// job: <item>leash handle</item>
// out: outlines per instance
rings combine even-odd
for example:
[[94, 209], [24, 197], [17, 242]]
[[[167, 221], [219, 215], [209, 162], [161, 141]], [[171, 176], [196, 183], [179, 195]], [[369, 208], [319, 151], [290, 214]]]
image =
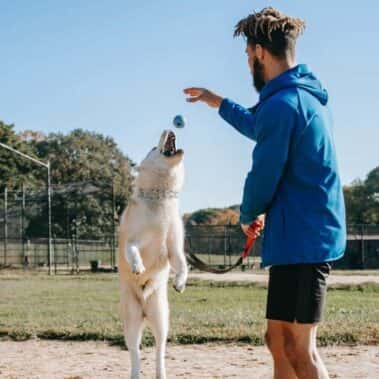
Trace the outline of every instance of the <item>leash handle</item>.
[[[245, 258], [250, 254], [250, 251], [257, 237], [247, 236], [247, 240], [246, 241], [244, 250], [242, 254], [242, 258], [244, 259]], [[255, 221], [249, 225], [248, 230], [249, 231], [255, 234], [257, 232], [262, 228], [263, 224], [261, 221]]]

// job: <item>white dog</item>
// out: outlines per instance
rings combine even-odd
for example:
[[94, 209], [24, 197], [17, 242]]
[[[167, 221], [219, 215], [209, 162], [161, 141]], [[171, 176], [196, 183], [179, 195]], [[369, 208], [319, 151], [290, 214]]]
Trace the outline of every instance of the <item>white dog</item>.
[[175, 270], [174, 288], [180, 292], [184, 291], [187, 278], [187, 267], [184, 251], [184, 236], [183, 225], [178, 206], [178, 194], [183, 184], [184, 174], [183, 158], [184, 152], [180, 149], [176, 151], [175, 142], [175, 134], [171, 131], [164, 131], [160, 139], [159, 145], [151, 150], [137, 169], [138, 175], [136, 179], [134, 192], [125, 211], [122, 216], [120, 228], [119, 251], [119, 264], [121, 299], [121, 315], [124, 329], [125, 341], [129, 351], [131, 360], [131, 378], [136, 379], [140, 377], [140, 355], [139, 351], [144, 319], [148, 322], [151, 327], [156, 343], [156, 378], [166, 379], [164, 358], [167, 338], [169, 312], [167, 294], [167, 285], [170, 266]]

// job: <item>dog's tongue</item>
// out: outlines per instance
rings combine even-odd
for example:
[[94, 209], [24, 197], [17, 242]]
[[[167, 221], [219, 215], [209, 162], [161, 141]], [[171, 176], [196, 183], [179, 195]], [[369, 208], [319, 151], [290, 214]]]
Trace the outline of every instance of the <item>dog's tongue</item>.
[[175, 138], [175, 134], [171, 131], [170, 131], [167, 137], [166, 144], [165, 142], [163, 154], [166, 156], [171, 156], [175, 154], [176, 153]]

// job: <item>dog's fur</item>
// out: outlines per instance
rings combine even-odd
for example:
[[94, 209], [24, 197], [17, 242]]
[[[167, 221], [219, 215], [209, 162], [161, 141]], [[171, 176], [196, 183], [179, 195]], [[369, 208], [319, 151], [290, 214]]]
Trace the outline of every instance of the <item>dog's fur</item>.
[[[149, 153], [137, 169], [138, 173], [133, 194], [126, 209], [123, 214], [121, 220], [119, 242], [119, 268], [121, 299], [121, 314], [124, 330], [125, 341], [129, 351], [131, 360], [131, 378], [136, 379], [140, 377], [140, 355], [139, 351], [144, 319], [150, 324], [156, 343], [156, 377], [162, 379], [166, 378], [164, 358], [168, 328], [169, 312], [167, 294], [167, 288], [170, 266], [175, 270], [174, 288], [180, 292], [184, 291], [187, 278], [187, 267], [184, 252], [184, 233], [182, 220], [179, 212], [177, 194], [181, 189], [184, 177], [183, 158], [184, 154], [182, 150], [176, 151], [175, 146], [167, 142], [169, 138], [176, 140], [172, 131], [164, 131], [160, 139], [158, 147], [154, 148]], [[170, 147], [174, 146], [170, 156], [164, 155]]]

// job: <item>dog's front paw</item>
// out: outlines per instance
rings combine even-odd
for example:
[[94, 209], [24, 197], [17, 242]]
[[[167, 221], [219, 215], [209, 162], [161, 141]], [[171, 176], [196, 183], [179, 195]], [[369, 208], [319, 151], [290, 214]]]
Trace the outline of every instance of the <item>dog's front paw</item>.
[[182, 275], [177, 275], [175, 278], [173, 287], [177, 292], [182, 293], [184, 292], [186, 285], [186, 277]]
[[138, 261], [133, 263], [131, 268], [133, 273], [137, 275], [139, 275], [145, 272], [145, 268], [142, 262], [143, 261]]

